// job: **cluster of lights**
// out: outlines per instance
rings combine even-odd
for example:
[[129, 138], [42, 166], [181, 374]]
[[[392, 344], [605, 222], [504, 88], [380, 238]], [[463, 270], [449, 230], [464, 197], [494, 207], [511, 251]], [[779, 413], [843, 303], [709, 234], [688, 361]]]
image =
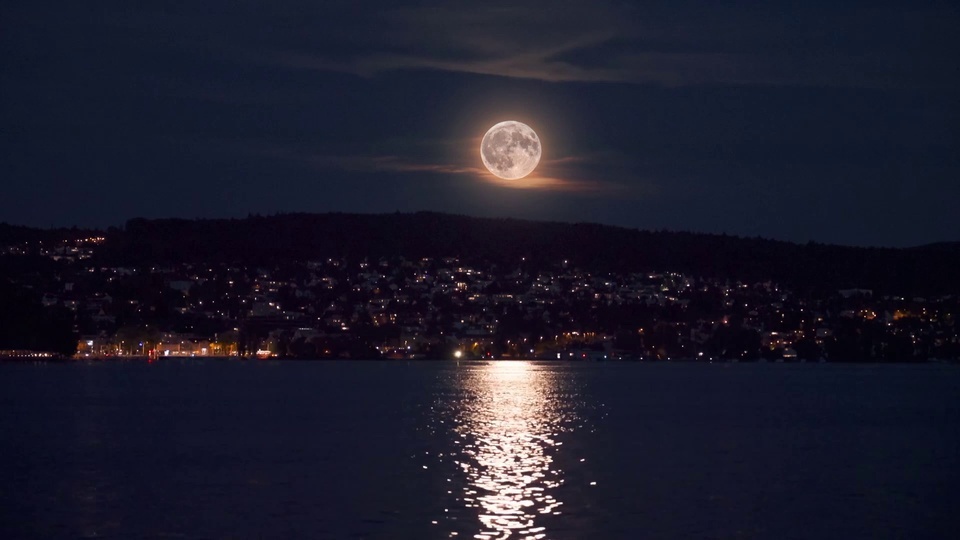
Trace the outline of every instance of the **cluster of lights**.
[[15, 358], [52, 358], [55, 354], [48, 352], [27, 351], [21, 350], [9, 350], [7, 351], [0, 351], [0, 357]]

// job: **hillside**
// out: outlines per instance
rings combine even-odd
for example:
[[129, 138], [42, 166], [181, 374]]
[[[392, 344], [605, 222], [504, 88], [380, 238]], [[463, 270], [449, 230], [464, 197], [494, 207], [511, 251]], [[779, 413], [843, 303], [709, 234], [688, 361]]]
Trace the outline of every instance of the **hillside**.
[[402, 256], [409, 258], [455, 256], [468, 260], [480, 260], [511, 266], [524, 257], [529, 265], [552, 265], [568, 259], [570, 264], [596, 271], [674, 271], [694, 275], [757, 281], [769, 279], [800, 288], [822, 289], [856, 287], [873, 289], [890, 294], [911, 295], [957, 293], [960, 288], [955, 273], [960, 266], [960, 251], [939, 245], [906, 249], [848, 247], [813, 243], [801, 244], [753, 238], [661, 231], [644, 231], [594, 224], [571, 224], [471, 217], [424, 212], [409, 214], [296, 214], [216, 220], [130, 220], [123, 229], [111, 230], [98, 258], [105, 263], [130, 265], [209, 261], [263, 264], [330, 257], [371, 258]]

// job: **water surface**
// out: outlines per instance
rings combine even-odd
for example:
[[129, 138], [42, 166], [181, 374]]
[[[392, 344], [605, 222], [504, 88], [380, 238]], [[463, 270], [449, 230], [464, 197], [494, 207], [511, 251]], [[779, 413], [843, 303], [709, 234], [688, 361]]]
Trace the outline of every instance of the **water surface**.
[[942, 365], [903, 366], [715, 364], [623, 364], [367, 362], [241, 362], [189, 360], [142, 363], [0, 365], [0, 531], [4, 538], [223, 538], [292, 537], [339, 538], [958, 538], [960, 530], [954, 510], [960, 506], [960, 368]]

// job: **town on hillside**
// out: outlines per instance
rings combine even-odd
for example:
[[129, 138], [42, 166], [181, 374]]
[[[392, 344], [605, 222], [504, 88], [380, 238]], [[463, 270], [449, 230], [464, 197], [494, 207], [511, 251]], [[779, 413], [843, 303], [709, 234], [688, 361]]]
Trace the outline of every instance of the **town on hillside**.
[[[4, 247], [6, 313], [18, 303], [39, 303], [33, 321], [59, 320], [64, 326], [58, 346], [42, 347], [44, 335], [16, 341], [37, 325], [16, 324], [31, 317], [8, 313], [9, 327], [20, 334], [6, 340], [1, 354], [8, 357], [58, 354], [66, 357], [99, 359], [114, 358], [221, 357], [312, 359], [495, 359], [508, 358], [578, 360], [847, 362], [957, 360], [960, 355], [958, 296], [906, 297], [875, 294], [872, 289], [841, 289], [822, 294], [796, 292], [771, 281], [743, 282], [666, 271], [627, 273], [586, 271], [566, 260], [532, 267], [522, 256], [511, 264], [465, 262], [457, 257], [322, 258], [265, 265], [183, 263], [145, 266], [101, 266], [92, 256], [104, 238], [88, 236], [45, 246], [12, 245]], [[36, 331], [54, 332], [53, 322]]]

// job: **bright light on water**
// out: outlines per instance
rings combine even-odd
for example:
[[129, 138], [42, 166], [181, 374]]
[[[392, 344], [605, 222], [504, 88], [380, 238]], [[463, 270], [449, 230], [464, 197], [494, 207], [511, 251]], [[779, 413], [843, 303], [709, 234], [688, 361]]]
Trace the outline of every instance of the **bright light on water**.
[[547, 533], [538, 519], [545, 514], [560, 514], [563, 502], [556, 497], [556, 489], [564, 483], [564, 472], [557, 467], [553, 457], [560, 444], [555, 438], [570, 424], [569, 409], [558, 403], [555, 373], [544, 371], [529, 362], [502, 361], [466, 371], [458, 382], [464, 398], [457, 405], [456, 419], [452, 434], [457, 450], [452, 457], [462, 481], [462, 492], [455, 497], [455, 504], [477, 512], [480, 528], [474, 538], [486, 539], [503, 538], [545, 538]]

